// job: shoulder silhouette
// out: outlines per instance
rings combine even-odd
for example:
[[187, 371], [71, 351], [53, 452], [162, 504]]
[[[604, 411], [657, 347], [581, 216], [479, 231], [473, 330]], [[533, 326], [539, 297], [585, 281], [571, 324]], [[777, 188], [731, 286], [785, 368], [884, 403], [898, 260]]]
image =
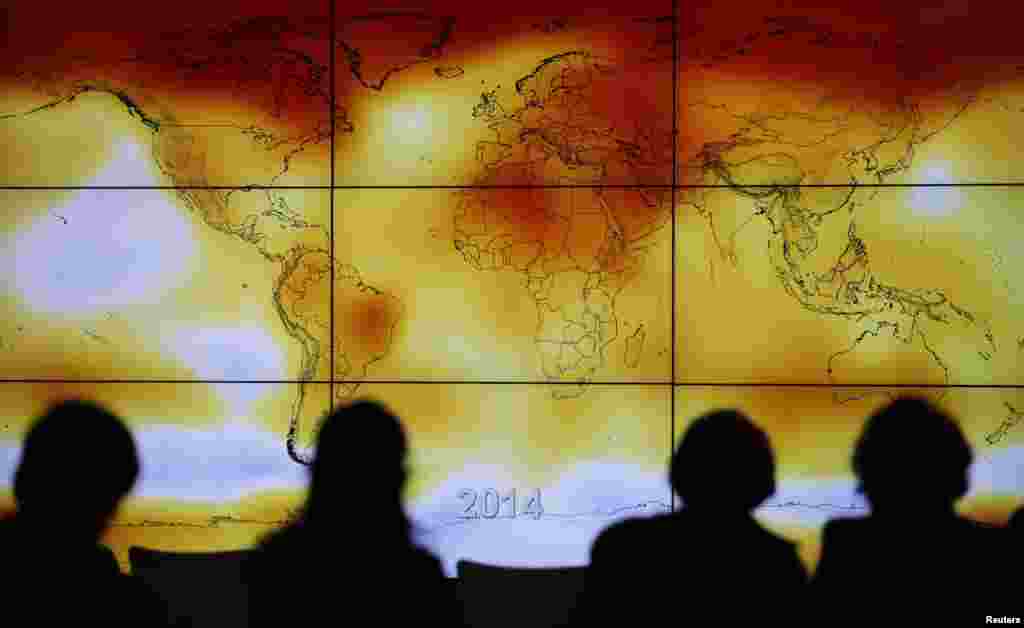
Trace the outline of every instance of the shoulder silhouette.
[[[254, 625], [279, 627], [302, 616], [329, 618], [344, 623], [347, 619], [368, 616], [381, 625], [410, 625], [414, 622], [447, 625], [462, 621], [454, 591], [445, 578], [439, 560], [412, 542], [409, 521], [403, 509], [402, 496], [406, 480], [407, 439], [401, 423], [384, 405], [369, 401], [359, 401], [337, 409], [324, 420], [318, 434], [314, 460], [311, 466], [309, 493], [299, 520], [264, 540], [254, 553], [246, 568], [252, 603], [250, 617]], [[301, 598], [291, 594], [302, 590]]]
[[113, 553], [99, 542], [123, 498], [131, 492], [140, 470], [134, 438], [118, 418], [98, 405], [75, 399], [55, 405], [31, 427], [25, 439], [14, 479], [16, 514], [0, 524], [0, 549], [10, 584], [4, 591], [15, 604], [23, 604], [39, 625], [70, 619], [77, 625], [93, 624], [121, 625], [129, 616], [131, 623], [159, 624], [165, 618], [156, 598], [121, 571]]
[[922, 617], [929, 612], [949, 619], [959, 612], [983, 621], [986, 614], [997, 615], [996, 589], [1000, 584], [991, 564], [1001, 538], [990, 528], [956, 513], [955, 504], [967, 492], [972, 450], [954, 419], [925, 399], [905, 397], [896, 399], [869, 417], [856, 445], [852, 463], [860, 491], [870, 504], [871, 514], [867, 517], [831, 520], [823, 529], [822, 554], [814, 576], [814, 594], [827, 607], [839, 605], [864, 618]]
[[751, 512], [775, 492], [775, 460], [768, 436], [738, 410], [720, 410], [697, 418], [686, 432], [671, 460], [669, 474], [670, 484], [683, 503], [682, 510], [650, 518], [626, 520], [605, 530], [593, 544], [585, 592], [576, 623], [588, 625], [602, 618], [630, 624], [641, 611], [645, 620], [679, 622], [682, 618], [697, 621], [709, 615], [731, 624], [733, 620], [756, 618], [762, 620], [791, 616], [792, 608], [783, 612], [783, 600], [800, 595], [807, 576], [794, 544], [764, 529], [753, 517]]

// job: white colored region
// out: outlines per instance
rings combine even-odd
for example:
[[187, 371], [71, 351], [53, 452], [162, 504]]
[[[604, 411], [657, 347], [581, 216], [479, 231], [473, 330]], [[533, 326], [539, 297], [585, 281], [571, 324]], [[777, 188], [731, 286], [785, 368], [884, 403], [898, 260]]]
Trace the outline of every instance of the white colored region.
[[[297, 464], [287, 456], [282, 437], [239, 421], [232, 421], [210, 428], [187, 429], [173, 425], [152, 425], [139, 428], [134, 432], [142, 463], [140, 478], [132, 494], [137, 497], [174, 499], [189, 502], [230, 503], [254, 494], [271, 490], [303, 490], [307, 481], [307, 469]], [[0, 468], [10, 487], [20, 454], [21, 445], [8, 441], [0, 445]]]
[[410, 106], [406, 108], [398, 109], [394, 112], [393, 116], [397, 126], [401, 126], [403, 131], [418, 131], [426, 128], [428, 121], [428, 111], [423, 107]]
[[[457, 561], [464, 559], [493, 564], [534, 567], [584, 565], [589, 563], [589, 547], [599, 532], [612, 523], [628, 517], [662, 513], [669, 500], [669, 487], [663, 474], [620, 462], [596, 461], [578, 464], [548, 486], [524, 486], [513, 471], [498, 465], [471, 465], [449, 475], [443, 483], [410, 506], [409, 511], [417, 529], [415, 541], [441, 558], [446, 575], [455, 577]], [[532, 489], [540, 489], [543, 514], [538, 518], [527, 516], [466, 519], [464, 513], [466, 501], [458, 497], [462, 489], [483, 491], [489, 488], [505, 493], [515, 487], [521, 495], [528, 495]]]
[[[762, 506], [757, 513], [759, 518], [775, 524], [814, 528], [823, 525], [827, 520], [837, 516], [862, 516], [870, 513], [870, 507], [863, 496], [856, 492], [856, 483], [852, 478], [786, 479], [780, 482], [775, 495]], [[1020, 472], [1024, 461], [1024, 446], [1014, 446], [986, 452], [978, 458], [969, 470], [969, 490], [966, 497], [1001, 496], [1019, 497], [1024, 494], [1024, 475]]]
[[[669, 489], [663, 475], [627, 463], [601, 461], [578, 464], [548, 486], [524, 486], [513, 470], [497, 465], [473, 465], [449, 475], [443, 483], [408, 507], [417, 529], [416, 541], [441, 558], [447, 575], [454, 576], [457, 561], [463, 559], [508, 566], [557, 566], [586, 565], [593, 540], [607, 526], [625, 518], [664, 513]], [[143, 461], [142, 474], [135, 496], [172, 499], [190, 502], [229, 503], [266, 490], [304, 490], [308, 478], [307, 469], [288, 459], [281, 437], [240, 422], [228, 422], [211, 429], [185, 429], [171, 425], [146, 426], [135, 431]], [[781, 480], [776, 493], [755, 515], [768, 524], [814, 529], [834, 517], [866, 515], [869, 511], [850, 478], [825, 477]], [[1024, 493], [1024, 476], [1019, 474], [1024, 456], [1024, 445], [988, 451], [972, 466], [970, 496], [997, 495], [1018, 496]], [[527, 516], [466, 519], [462, 517], [466, 502], [457, 495], [466, 488], [481, 492], [491, 487], [501, 492], [516, 488], [521, 496], [540, 488], [543, 513], [539, 518]], [[0, 469], [10, 483], [21, 451], [18, 443], [0, 443]], [[344, 495], [344, 486], [338, 487], [340, 497]]]
[[[184, 282], [195, 270], [197, 247], [189, 220], [163, 191], [81, 190], [63, 204], [0, 242], [0, 262], [10, 271], [0, 274], [0, 286], [19, 297], [29, 309], [49, 314], [90, 316], [129, 305], [159, 303], [167, 293]], [[89, 185], [110, 185], [128, 180], [157, 185], [137, 143], [125, 140], [116, 146], [114, 157]]]
[[927, 167], [923, 170], [920, 181], [928, 185], [911, 188], [909, 203], [912, 212], [916, 217], [937, 218], [950, 216], [959, 210], [962, 203], [962, 195], [959, 187], [948, 185], [955, 183], [947, 165], [935, 164]]
[[225, 380], [209, 384], [226, 403], [232, 416], [247, 416], [256, 402], [271, 392], [273, 383], [232, 383], [256, 380], [282, 380], [286, 379], [285, 355], [283, 349], [265, 328], [254, 325], [249, 327], [192, 327], [184, 326], [161, 335], [164, 349], [189, 367], [199, 380]]
[[96, 175], [93, 180], [86, 183], [85, 187], [124, 186], [126, 181], [132, 181], [132, 186], [145, 187], [166, 185], [166, 181], [158, 179], [157, 171], [154, 167], [152, 158], [146, 155], [143, 146], [133, 139], [126, 137], [116, 142], [112, 149], [113, 157]]
[[870, 512], [870, 508], [863, 496], [856, 492], [856, 482], [851, 478], [820, 477], [811, 479], [786, 479], [778, 483], [776, 493], [765, 502], [755, 513], [756, 517], [765, 523], [783, 526], [806, 527], [819, 527], [832, 518], [839, 516], [862, 516]]
[[382, 111], [389, 119], [385, 121], [381, 119], [382, 124], [375, 125], [376, 128], [389, 129], [388, 140], [392, 143], [409, 146], [426, 146], [430, 144], [434, 134], [431, 112], [427, 106], [413, 103], [407, 103], [383, 109]]
[[[443, 485], [410, 507], [410, 513], [420, 528], [416, 541], [440, 557], [447, 575], [455, 577], [456, 563], [462, 559], [507, 566], [559, 566], [586, 565], [591, 544], [603, 529], [624, 518], [663, 513], [660, 504], [667, 501], [668, 487], [661, 474], [653, 473], [629, 465], [612, 463], [587, 463], [576, 466], [549, 487], [540, 487], [545, 514], [538, 520], [529, 517], [482, 519], [467, 519], [460, 517], [465, 502], [456, 497], [462, 488], [479, 489], [521, 486], [501, 467], [472, 467], [450, 476]], [[869, 515], [870, 509], [852, 478], [827, 477], [780, 480], [775, 494], [754, 513], [764, 524], [809, 529], [819, 528], [832, 518]], [[1024, 477], [1019, 473], [1024, 457], [1024, 447], [1008, 447], [981, 455], [970, 470], [971, 488], [967, 497], [989, 495], [1018, 496], [1024, 493]]]
[[979, 458], [971, 467], [970, 474], [968, 496], [985, 495], [999, 495], [1020, 496], [1024, 495], [1024, 445], [1015, 445], [998, 449], [991, 453]]
[[135, 494], [141, 497], [163, 498], [205, 502], [228, 502], [238, 500], [255, 493], [273, 490], [303, 490], [307, 481], [307, 469], [295, 463], [286, 454], [282, 437], [241, 422], [229, 422], [212, 429], [185, 430], [174, 426], [152, 426], [139, 431], [137, 436], [142, 461], [142, 474]]

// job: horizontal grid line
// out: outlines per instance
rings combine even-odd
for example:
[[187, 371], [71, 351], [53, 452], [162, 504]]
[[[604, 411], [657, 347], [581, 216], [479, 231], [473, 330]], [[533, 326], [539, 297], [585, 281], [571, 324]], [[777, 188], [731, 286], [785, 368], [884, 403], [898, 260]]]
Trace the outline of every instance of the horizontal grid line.
[[330, 185], [284, 186], [268, 186], [239, 184], [232, 186], [190, 186], [186, 185], [178, 186], [139, 186], [133, 185], [111, 186], [46, 186], [18, 185], [14, 186], [0, 185], [0, 191], [66, 191], [86, 190], [109, 191], [141, 191], [152, 190], [156, 191], [163, 190], [171, 191], [176, 190], [223, 190], [232, 191], [237, 190], [246, 191], [269, 190], [320, 190], [327, 191], [332, 189]]
[[640, 189], [717, 189], [754, 188], [758, 189], [791, 188], [868, 188], [873, 189], [896, 188], [952, 188], [975, 187], [1024, 187], [1024, 181], [1007, 181], [1003, 182], [897, 183], [837, 183], [803, 184], [740, 183], [732, 185], [721, 184], [553, 184], [457, 185], [322, 185], [292, 186], [259, 185], [187, 186], [60, 186], [0, 185], [0, 191], [62, 191], [95, 190], [99, 191], [192, 190], [258, 191], [265, 190], [319, 190], [323, 191], [346, 190], [462, 190], [485, 189]]
[[676, 382], [673, 386], [680, 387], [739, 387], [772, 388], [784, 387], [791, 388], [822, 388], [826, 389], [849, 388], [899, 389], [1019, 389], [1024, 390], [1024, 383], [1018, 384], [943, 384], [879, 383], [811, 383], [787, 382], [783, 383], [761, 382]]
[[429, 380], [407, 379], [343, 380], [255, 380], [191, 380], [153, 379], [147, 380], [131, 379], [0, 379], [0, 385], [9, 384], [225, 384], [255, 385], [260, 384], [302, 384], [315, 385], [346, 384], [371, 385], [375, 384], [398, 385], [402, 384], [419, 385], [471, 385], [582, 386], [705, 387], [788, 388], [821, 388], [825, 389], [844, 388], [920, 389], [1024, 389], [1024, 384], [931, 384], [889, 383], [820, 383], [784, 382], [675, 382], [652, 380], [622, 381], [586, 381], [500, 380]]
[[675, 187], [682, 189], [722, 189], [745, 188], [763, 188], [767, 189], [780, 188], [873, 188], [911, 188], [934, 187], [940, 188], [957, 187], [1024, 187], [1024, 181], [979, 181], [975, 182], [955, 182], [941, 183], [933, 182], [911, 183], [867, 183], [863, 182], [851, 183], [786, 184], [759, 183], [713, 184], [679, 184]]

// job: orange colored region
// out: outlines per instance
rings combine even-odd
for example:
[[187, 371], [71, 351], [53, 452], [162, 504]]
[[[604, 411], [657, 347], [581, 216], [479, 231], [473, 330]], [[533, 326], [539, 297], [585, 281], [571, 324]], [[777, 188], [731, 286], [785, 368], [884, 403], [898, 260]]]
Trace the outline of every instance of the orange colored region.
[[[154, 130], [158, 124], [167, 135], [180, 125], [206, 125], [206, 133], [236, 122], [243, 127], [256, 123], [290, 139], [320, 137], [326, 142], [329, 130], [329, 41], [325, 2], [290, 3], [286, 13], [276, 3], [205, 3], [190, 1], [174, 4], [172, 16], [124, 1], [105, 1], [83, 6], [62, 6], [59, 11], [37, 3], [19, 2], [7, 8], [8, 36], [3, 57], [15, 60], [0, 69], [0, 82], [13, 94], [31, 90], [33, 98], [19, 102], [16, 111], [71, 100], [87, 92], [107, 92], [118, 96], [139, 120]], [[179, 183], [198, 184], [192, 179]]]
[[[746, 3], [740, 12], [723, 3], [684, 3], [680, 17], [679, 136], [680, 183], [724, 183], [699, 174], [728, 168], [728, 181], [764, 184], [849, 183], [851, 169], [865, 182], [876, 182], [904, 170], [915, 148], [948, 126], [967, 108], [979, 105], [981, 90], [1006, 83], [1021, 83], [1024, 51], [1006, 13], [966, 2], [924, 3], [848, 2], [839, 7], [825, 7], [804, 0], [782, 3]], [[956, 154], [971, 156], [971, 146], [961, 146]], [[856, 168], [866, 159], [868, 175]], [[984, 150], [977, 157], [990, 159]]]
[[843, 90], [847, 95], [896, 105], [904, 99], [962, 80], [990, 79], [1023, 60], [1013, 16], [989, 6], [958, 0], [948, 2], [896, 3], [874, 0], [825, 5], [809, 0], [745, 3], [741, 12], [724, 3], [698, 0], [681, 4], [679, 33], [683, 66], [714, 66], [725, 62], [733, 74], [753, 78], [823, 84]]

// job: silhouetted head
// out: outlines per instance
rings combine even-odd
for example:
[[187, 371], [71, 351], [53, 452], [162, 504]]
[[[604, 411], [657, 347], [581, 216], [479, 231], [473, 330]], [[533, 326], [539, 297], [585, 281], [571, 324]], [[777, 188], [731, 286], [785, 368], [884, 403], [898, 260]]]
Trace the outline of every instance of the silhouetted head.
[[899, 510], [914, 511], [952, 508], [954, 502], [966, 493], [968, 488], [968, 470], [972, 461], [971, 449], [957, 423], [949, 416], [927, 400], [911, 397], [902, 397], [891, 402], [870, 416], [857, 442], [853, 458], [853, 469], [859, 481], [858, 489], [865, 495], [873, 507], [893, 511]]
[[[321, 516], [329, 513], [346, 514], [354, 509], [361, 512], [367, 509], [401, 508], [401, 498], [407, 475], [405, 464], [408, 446], [404, 430], [398, 418], [379, 402], [362, 400], [337, 408], [323, 422], [319, 431], [311, 474], [309, 509]], [[381, 513], [377, 510], [369, 516], [370, 520]]]
[[726, 409], [711, 412], [696, 419], [686, 432], [675, 452], [670, 465], [670, 484], [688, 508], [741, 512], [750, 512], [775, 492], [775, 461], [770, 441], [767, 435], [739, 410]]
[[59, 520], [63, 535], [76, 538], [98, 538], [116, 510], [119, 502], [132, 490], [140, 471], [135, 441], [127, 427], [110, 412], [92, 403], [75, 400], [60, 403], [52, 407], [32, 427], [25, 438], [20, 462], [14, 478], [14, 491], [19, 515], [37, 522]]
[[1021, 539], [1024, 540], [1024, 505], [1011, 515], [1008, 524], [1008, 528]]

